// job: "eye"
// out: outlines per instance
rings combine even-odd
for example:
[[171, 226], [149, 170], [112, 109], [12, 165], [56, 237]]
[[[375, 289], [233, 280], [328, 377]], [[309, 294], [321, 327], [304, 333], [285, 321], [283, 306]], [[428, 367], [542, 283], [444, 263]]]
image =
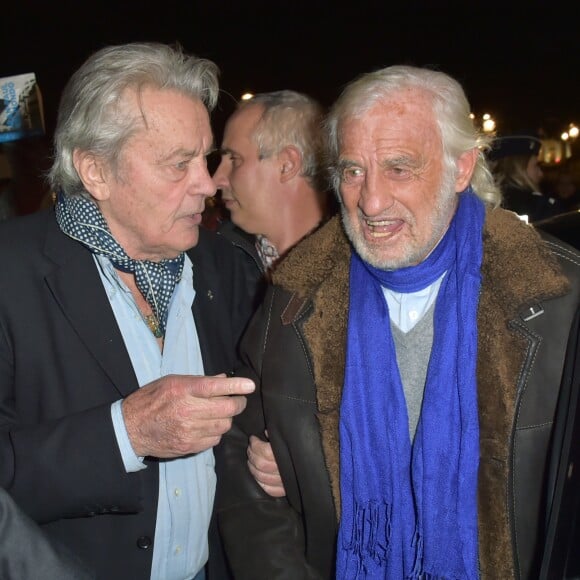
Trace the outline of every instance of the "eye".
[[341, 181], [346, 184], [352, 184], [360, 182], [364, 178], [365, 172], [361, 167], [355, 166], [350, 166], [342, 168], [340, 175]]
[[395, 165], [387, 168], [386, 172], [390, 177], [392, 179], [399, 181], [408, 179], [412, 177], [413, 173], [408, 166]]
[[178, 161], [175, 165], [175, 168], [179, 171], [183, 171], [187, 170], [189, 162], [189, 160], [184, 160], [179, 162]]
[[242, 163], [242, 158], [238, 156], [230, 153], [229, 158], [233, 168], [238, 168]]

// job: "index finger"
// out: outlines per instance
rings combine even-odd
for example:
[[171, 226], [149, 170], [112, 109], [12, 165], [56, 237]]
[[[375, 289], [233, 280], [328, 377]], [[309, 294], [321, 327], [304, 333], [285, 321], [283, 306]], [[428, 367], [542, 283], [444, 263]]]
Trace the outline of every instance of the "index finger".
[[246, 395], [251, 393], [256, 389], [253, 381], [244, 377], [226, 377], [222, 375], [211, 377], [204, 377], [204, 385], [201, 393], [194, 389], [197, 396], [213, 397], [235, 395]]

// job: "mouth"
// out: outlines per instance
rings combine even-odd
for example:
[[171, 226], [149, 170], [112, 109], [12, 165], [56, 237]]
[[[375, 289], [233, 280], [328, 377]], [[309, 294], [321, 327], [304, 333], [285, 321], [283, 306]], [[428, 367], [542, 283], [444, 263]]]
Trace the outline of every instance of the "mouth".
[[184, 216], [182, 217], [186, 220], [190, 222], [194, 225], [198, 225], [201, 224], [202, 220], [202, 214], [201, 212], [197, 212], [195, 213], [191, 213]]
[[389, 238], [395, 236], [403, 227], [405, 222], [401, 219], [381, 220], [376, 220], [364, 219], [363, 221], [367, 237], [374, 239], [383, 238]]

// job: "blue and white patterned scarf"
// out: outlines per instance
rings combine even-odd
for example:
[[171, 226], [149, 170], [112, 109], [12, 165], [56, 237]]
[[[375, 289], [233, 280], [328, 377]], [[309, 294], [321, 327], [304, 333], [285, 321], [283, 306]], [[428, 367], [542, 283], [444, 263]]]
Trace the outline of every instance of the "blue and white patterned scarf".
[[[481, 282], [482, 232], [485, 211], [482, 203], [470, 189], [461, 194], [457, 211], [445, 236], [424, 262], [416, 266], [388, 272], [373, 268], [353, 253], [350, 274], [350, 293], [345, 380], [340, 412], [340, 477], [342, 510], [337, 549], [337, 578], [341, 580], [369, 579], [423, 579], [472, 580], [478, 578], [477, 479], [479, 460], [479, 429], [476, 378], [477, 340], [477, 307]], [[429, 362], [421, 414], [414, 440], [411, 445], [406, 402], [398, 367], [388, 308], [381, 285], [402, 292], [414, 292], [428, 286], [446, 272], [435, 304], [433, 348]]]
[[134, 274], [137, 287], [151, 307], [159, 325], [159, 333], [158, 338], [164, 335], [166, 325], [168, 308], [176, 283], [180, 280], [184, 262], [184, 253], [180, 254], [177, 258], [164, 260], [158, 262], [131, 259], [113, 237], [108, 226], [97, 205], [92, 201], [79, 195], [67, 196], [59, 193], [55, 208], [57, 221], [62, 231], [71, 238], [81, 243], [92, 252], [110, 259], [114, 267], [122, 271]]

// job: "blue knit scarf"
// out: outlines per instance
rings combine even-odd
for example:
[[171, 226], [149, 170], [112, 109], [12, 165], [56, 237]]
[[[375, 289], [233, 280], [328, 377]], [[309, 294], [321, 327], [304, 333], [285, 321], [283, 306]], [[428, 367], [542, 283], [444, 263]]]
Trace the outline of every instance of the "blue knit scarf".
[[177, 258], [163, 260], [159, 262], [131, 259], [113, 237], [105, 220], [97, 205], [92, 201], [79, 195], [67, 196], [59, 193], [56, 205], [56, 219], [63, 233], [80, 242], [92, 252], [109, 258], [116, 269], [134, 274], [137, 287], [152, 309], [159, 325], [154, 333], [157, 338], [164, 337], [169, 305], [176, 283], [180, 280], [184, 262], [184, 253], [180, 254]]
[[[350, 302], [348, 324], [345, 381], [340, 412], [340, 479], [342, 510], [337, 549], [337, 578], [341, 580], [370, 579], [478, 579], [477, 480], [479, 457], [479, 433], [476, 380], [477, 336], [476, 314], [481, 281], [482, 231], [485, 211], [482, 203], [469, 188], [461, 194], [457, 211], [443, 239], [422, 264], [394, 271], [379, 270], [365, 263], [353, 252], [350, 268]], [[388, 309], [381, 285], [399, 292], [415, 292], [428, 286], [446, 272], [436, 302], [434, 317], [434, 341], [428, 368], [421, 414], [413, 444], [410, 440], [406, 402], [398, 368]]]

